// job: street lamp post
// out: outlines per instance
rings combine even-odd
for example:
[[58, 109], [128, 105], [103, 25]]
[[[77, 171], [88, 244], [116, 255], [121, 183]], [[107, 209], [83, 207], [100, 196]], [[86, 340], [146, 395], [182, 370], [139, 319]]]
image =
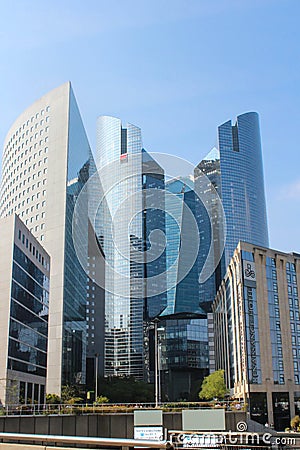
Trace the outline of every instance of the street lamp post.
[[157, 317], [153, 320], [154, 328], [154, 345], [155, 367], [155, 372], [154, 376], [155, 380], [155, 407], [157, 408], [161, 402], [161, 342], [159, 338], [159, 333], [157, 332], [164, 330], [164, 328], [158, 328], [158, 324], [160, 321]]
[[155, 405], [156, 409], [158, 407], [159, 399], [159, 388], [158, 371], [159, 367], [158, 352], [158, 336], [157, 325], [160, 319], [156, 318], [153, 320], [154, 326], [154, 340], [155, 360]]
[[98, 395], [98, 359], [99, 355], [97, 352], [95, 355], [95, 401], [97, 401]]
[[[157, 349], [158, 357], [158, 402], [160, 405], [161, 401], [161, 341], [158, 334], [158, 336], [157, 334], [158, 342], [158, 351]], [[158, 329], [157, 332], [158, 333], [158, 332], [161, 329]]]

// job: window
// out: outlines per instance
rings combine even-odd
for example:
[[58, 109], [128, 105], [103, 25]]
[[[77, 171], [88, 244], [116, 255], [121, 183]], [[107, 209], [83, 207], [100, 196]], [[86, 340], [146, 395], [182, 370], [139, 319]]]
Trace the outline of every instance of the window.
[[293, 288], [293, 292], [295, 296], [298, 296], [298, 291], [297, 287], [294, 286]]

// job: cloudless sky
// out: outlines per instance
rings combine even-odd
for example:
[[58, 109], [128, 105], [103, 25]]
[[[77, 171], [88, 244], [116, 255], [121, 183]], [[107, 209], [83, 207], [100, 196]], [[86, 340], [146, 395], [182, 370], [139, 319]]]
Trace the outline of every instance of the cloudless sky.
[[300, 152], [299, 146], [300, 118], [300, 0], [65, 0], [45, 2], [33, 0], [2, 0], [0, 12], [0, 139], [2, 144], [9, 128], [22, 111], [48, 91], [67, 81], [71, 80], [92, 147], [95, 142], [95, 123], [98, 115], [109, 114], [142, 127], [144, 147], [150, 151], [171, 153], [183, 157], [195, 164], [205, 156], [216, 142], [216, 131], [218, 125], [247, 111], [256, 111], [260, 114], [271, 247], [284, 251], [300, 251], [299, 233], [300, 211]]

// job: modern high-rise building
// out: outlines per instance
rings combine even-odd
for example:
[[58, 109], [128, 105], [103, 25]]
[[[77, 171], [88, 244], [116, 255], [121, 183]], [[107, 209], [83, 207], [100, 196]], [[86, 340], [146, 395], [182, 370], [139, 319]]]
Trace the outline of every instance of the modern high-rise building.
[[[19, 116], [9, 131], [4, 143], [0, 203], [0, 218], [17, 215], [51, 257], [49, 312], [47, 343], [47, 392], [60, 394], [63, 384], [85, 384], [87, 367], [91, 383], [96, 371], [107, 376], [133, 376], [138, 379], [150, 379], [149, 333], [151, 321], [158, 317], [165, 322], [165, 338], [168, 366], [175, 373], [180, 363], [191, 372], [207, 368], [207, 313], [231, 256], [239, 240], [246, 240], [256, 245], [268, 246], [268, 238], [258, 117], [255, 112], [238, 116], [235, 126], [229, 121], [219, 127], [219, 145], [195, 169], [195, 180], [172, 180], [165, 186], [164, 170], [142, 147], [141, 129], [131, 124], [123, 126], [119, 119], [102, 115], [97, 122], [96, 164], [93, 158], [78, 107], [70, 83], [66, 83], [39, 99]], [[200, 236], [200, 252], [190, 237], [190, 225], [196, 239]], [[177, 393], [189, 392], [179, 380]], [[198, 288], [199, 275], [203, 272], [209, 275], [200, 282], [200, 295]], [[44, 391], [39, 387], [39, 399]], [[33, 398], [27, 389], [27, 398]], [[222, 257], [224, 239], [225, 251]]]
[[300, 255], [293, 253], [288, 254], [247, 243], [240, 242], [234, 253], [213, 304], [214, 324], [214, 335], [215, 359], [216, 369], [224, 369], [227, 386], [234, 397], [248, 403], [251, 418], [263, 424], [273, 424], [278, 431], [289, 427], [291, 417], [299, 413], [300, 389], [300, 317], [299, 300], [300, 278]]
[[223, 254], [226, 240], [226, 220], [221, 200], [221, 181], [220, 154], [217, 148], [213, 148], [211, 151], [194, 170], [196, 198], [196, 214], [199, 230], [200, 245], [198, 257], [199, 275], [203, 272], [206, 263], [209, 268], [209, 276], [203, 281], [199, 280], [199, 290], [200, 302], [204, 309], [209, 311], [209, 306], [215, 293], [217, 287], [220, 283], [225, 272], [225, 259]]
[[[84, 269], [77, 259], [72, 237], [72, 226], [73, 212], [78, 195], [89, 176], [89, 169], [91, 154], [89, 145], [75, 98], [69, 82], [48, 93], [34, 103], [19, 116], [10, 129], [4, 142], [0, 210], [1, 217], [17, 214], [50, 255], [53, 269], [50, 276], [49, 322], [47, 373], [47, 392], [60, 394], [62, 384], [85, 383], [86, 363], [86, 294], [87, 276]], [[83, 259], [87, 260], [88, 250], [87, 240], [88, 234], [88, 201], [80, 216], [82, 233], [81, 252]]]
[[50, 257], [38, 241], [30, 232], [17, 215], [13, 214], [0, 220], [1, 237], [0, 242], [0, 334], [1, 344], [0, 367], [0, 399], [2, 405], [15, 405], [19, 403], [44, 403], [46, 389], [48, 328], [50, 261]]
[[187, 177], [169, 180], [166, 184], [166, 194], [165, 198], [166, 210], [166, 231], [167, 247], [166, 249], [167, 261], [166, 267], [167, 271], [167, 307], [161, 316], [185, 314], [206, 315], [199, 306], [198, 277], [198, 253], [197, 242], [192, 238], [198, 235], [198, 225], [196, 221], [196, 196], [194, 190], [194, 181], [192, 177]]
[[167, 307], [160, 315], [160, 329], [164, 328], [164, 332], [160, 333], [161, 347], [161, 377], [164, 395], [171, 400], [189, 399], [195, 385], [207, 374], [208, 360], [207, 323], [206, 314], [199, 305], [199, 288], [198, 279], [199, 275], [197, 239], [192, 238], [198, 235], [198, 225], [196, 219], [196, 198], [193, 177], [187, 177], [169, 180], [166, 184], [165, 202], [166, 208], [166, 238], [167, 242], [166, 253], [167, 287]]
[[[200, 264], [204, 264], [210, 244], [211, 227], [217, 227], [216, 235], [222, 232], [222, 225], [225, 239], [224, 255], [222, 260], [214, 262], [216, 269], [215, 274], [200, 287], [202, 302], [212, 302], [216, 290], [237, 245], [240, 240], [267, 247], [269, 243], [268, 238], [268, 233], [264, 183], [259, 120], [258, 113], [250, 112], [238, 116], [235, 125], [229, 120], [218, 127], [218, 149], [213, 149], [205, 159], [199, 163], [195, 170], [196, 183], [199, 176], [203, 173], [209, 178], [216, 191], [221, 198], [227, 224], [220, 224], [212, 211], [203, 205], [199, 209], [199, 221], [203, 223], [201, 241], [203, 250], [200, 255]], [[204, 183], [202, 189], [207, 189]]]
[[[95, 379], [96, 375], [100, 376], [104, 376], [104, 348], [105, 306], [105, 293], [104, 289], [105, 285], [104, 274], [105, 269], [104, 256], [101, 246], [97, 238], [93, 225], [89, 221], [88, 258], [88, 263], [87, 270], [88, 274], [87, 281], [86, 322], [87, 330], [86, 336], [87, 342], [87, 359], [86, 382], [87, 386], [95, 388]], [[94, 187], [97, 192], [98, 180], [95, 180]], [[94, 395], [97, 396], [99, 392]]]
[[226, 218], [227, 229], [225, 249], [225, 261], [227, 266], [237, 245], [240, 240], [267, 247], [269, 243], [264, 183], [259, 117], [256, 112], [249, 112], [238, 116], [235, 125], [228, 121], [218, 127], [218, 146], [220, 154], [221, 184], [221, 196]]
[[152, 231], [157, 230], [164, 232], [164, 172], [142, 147], [141, 129], [131, 124], [123, 127], [120, 119], [108, 116], [100, 116], [97, 122], [97, 141], [96, 162], [101, 184], [98, 213], [96, 220], [96, 233], [105, 255], [105, 376], [133, 376], [139, 380], [148, 376], [145, 372], [144, 329], [145, 321], [156, 315], [166, 306], [164, 272], [165, 262], [164, 243], [162, 239], [153, 239]]

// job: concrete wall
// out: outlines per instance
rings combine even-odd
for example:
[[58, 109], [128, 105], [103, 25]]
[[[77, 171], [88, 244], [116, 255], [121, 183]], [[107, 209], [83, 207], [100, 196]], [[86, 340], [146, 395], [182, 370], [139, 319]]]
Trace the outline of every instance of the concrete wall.
[[[28, 433], [29, 434], [47, 434], [81, 436], [100, 437], [129, 438], [133, 438], [134, 432], [134, 417], [132, 412], [128, 414], [107, 414], [103, 415], [97, 414], [78, 415], [36, 416], [18, 416], [0, 417], [0, 432]], [[182, 423], [181, 412], [165, 412], [163, 415], [163, 426], [169, 430], [182, 430]], [[226, 415], [226, 429], [236, 431], [236, 426], [237, 422], [246, 421], [246, 413], [242, 412], [228, 412]]]

